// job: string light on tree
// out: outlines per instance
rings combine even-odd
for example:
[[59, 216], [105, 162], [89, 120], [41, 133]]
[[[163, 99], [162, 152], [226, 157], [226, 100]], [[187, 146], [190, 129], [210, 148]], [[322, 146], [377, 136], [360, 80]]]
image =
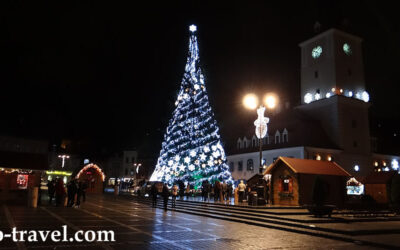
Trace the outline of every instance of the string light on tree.
[[[176, 106], [168, 125], [156, 167], [149, 181], [160, 181], [165, 182], [171, 185], [175, 182], [180, 181], [192, 185], [197, 189], [206, 180], [213, 184], [216, 180], [233, 183], [229, 168], [226, 163], [226, 159], [225, 152], [220, 142], [219, 130], [209, 103], [203, 74], [200, 65], [198, 46], [196, 32], [198, 28], [194, 25], [190, 26], [189, 52], [181, 85], [175, 105]], [[178, 171], [171, 171], [171, 167], [164, 167], [173, 161], [173, 166], [178, 166]]]

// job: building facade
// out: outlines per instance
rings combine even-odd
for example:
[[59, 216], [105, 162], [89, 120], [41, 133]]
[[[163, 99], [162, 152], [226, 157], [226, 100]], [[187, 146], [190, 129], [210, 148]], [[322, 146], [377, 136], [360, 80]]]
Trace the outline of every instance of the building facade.
[[[368, 112], [370, 106], [368, 93], [365, 87], [362, 53], [361, 38], [335, 29], [331, 29], [299, 44], [301, 51], [301, 105], [290, 109], [281, 110], [279, 114], [270, 117], [267, 136], [263, 139], [262, 156], [262, 164], [265, 168], [281, 156], [294, 158], [323, 160], [336, 162], [352, 175], [356, 177], [364, 177], [373, 171], [380, 171], [399, 170], [400, 156], [374, 153], [373, 140], [370, 135]], [[247, 179], [257, 173], [260, 165], [259, 154], [259, 144], [254, 132], [251, 121], [249, 121], [249, 129], [233, 141], [230, 142], [227, 159], [234, 179]]]

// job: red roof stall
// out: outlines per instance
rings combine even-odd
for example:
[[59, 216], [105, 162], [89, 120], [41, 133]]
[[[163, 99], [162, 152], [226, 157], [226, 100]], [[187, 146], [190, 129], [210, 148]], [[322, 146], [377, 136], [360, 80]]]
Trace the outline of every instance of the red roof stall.
[[285, 205], [291, 205], [295, 206], [308, 204], [312, 204], [312, 191], [315, 180], [317, 176], [323, 180], [327, 184], [328, 190], [326, 198], [326, 203], [332, 204], [337, 206], [341, 206], [344, 204], [346, 195], [346, 182], [351, 175], [334, 162], [292, 158], [284, 157], [279, 157], [274, 163], [270, 165], [264, 173], [264, 175], [268, 174], [271, 175], [271, 198], [272, 204]]

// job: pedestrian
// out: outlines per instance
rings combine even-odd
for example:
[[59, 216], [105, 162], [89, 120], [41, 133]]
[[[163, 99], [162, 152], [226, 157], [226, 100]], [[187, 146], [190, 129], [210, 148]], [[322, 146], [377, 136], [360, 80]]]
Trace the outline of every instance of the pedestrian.
[[76, 185], [75, 180], [70, 180], [68, 184], [67, 185], [67, 192], [68, 198], [67, 207], [72, 207], [74, 204], [74, 199], [77, 192], [77, 188]]
[[75, 207], [79, 208], [80, 206], [81, 198], [83, 191], [83, 182], [81, 181], [78, 182], [77, 195], [76, 203]]
[[227, 197], [228, 186], [226, 182], [224, 181], [222, 185], [222, 192], [223, 200], [225, 201]]
[[164, 202], [164, 209], [166, 212], [168, 203], [169, 195], [169, 191], [168, 187], [166, 183], [164, 183], [162, 191], [162, 195]]
[[246, 186], [243, 182], [243, 180], [241, 180], [239, 186], [238, 184], [239, 198], [239, 202], [242, 203], [243, 201], [244, 196], [246, 188]]
[[190, 189], [191, 191], [190, 186], [190, 185], [189, 182], [186, 186], [186, 193], [187, 201], [190, 195]]
[[232, 183], [229, 183], [228, 186], [227, 196], [227, 200], [230, 201], [232, 196], [233, 188]]
[[210, 189], [210, 185], [207, 179], [204, 183], [204, 188], [203, 186], [204, 192], [203, 201], [207, 201]]
[[55, 185], [54, 180], [50, 180], [52, 181], [48, 181], [47, 185], [48, 189], [49, 203], [51, 206], [55, 193]]
[[215, 181], [214, 188], [214, 201], [218, 201], [220, 197], [220, 192], [222, 192], [221, 189], [221, 185], [219, 181], [217, 181], [219, 180]]
[[185, 199], [184, 198], [184, 189], [185, 187], [183, 181], [179, 181], [179, 195], [181, 200]]
[[156, 183], [153, 183], [151, 187], [152, 203], [152, 207], [155, 208], [157, 204], [157, 197], [158, 191], [156, 187]]
[[63, 204], [65, 195], [66, 194], [63, 181], [62, 179], [58, 179], [56, 183], [55, 189], [56, 199], [56, 206], [61, 206], [59, 205]]
[[176, 198], [178, 194], [178, 187], [175, 183], [172, 188], [172, 208], [175, 208], [176, 206]]

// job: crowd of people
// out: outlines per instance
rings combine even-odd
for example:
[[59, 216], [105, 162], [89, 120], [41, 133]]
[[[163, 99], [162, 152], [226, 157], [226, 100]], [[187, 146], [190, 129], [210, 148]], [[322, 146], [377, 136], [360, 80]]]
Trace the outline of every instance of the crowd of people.
[[[178, 195], [183, 200], [185, 195], [188, 196], [191, 194], [190, 191], [191, 189], [189, 185], [184, 186], [183, 182], [175, 183], [170, 189], [166, 183], [153, 183], [151, 187], [150, 194], [152, 198], [152, 207], [157, 207], [157, 201], [159, 194], [163, 199], [163, 206], [166, 211], [170, 195], [172, 197], [171, 206], [172, 208], [176, 207], [176, 200]], [[203, 181], [201, 188], [201, 197], [202, 201], [206, 202], [212, 199], [216, 202], [223, 202], [230, 201], [233, 196], [235, 191], [231, 183], [221, 182], [217, 181], [213, 184], [207, 181]], [[238, 202], [241, 203], [248, 200], [248, 196], [252, 189], [248, 186], [241, 180], [237, 188], [238, 198]]]
[[61, 178], [57, 178], [57, 179], [49, 181], [47, 184], [48, 189], [49, 203], [51, 206], [53, 203], [53, 199], [55, 199], [55, 206], [60, 206], [75, 207], [79, 208], [81, 203], [81, 198], [83, 202], [86, 200], [86, 192], [87, 186], [86, 182], [78, 181], [77, 179], [73, 179], [68, 182], [66, 188], [64, 187], [64, 183]]

